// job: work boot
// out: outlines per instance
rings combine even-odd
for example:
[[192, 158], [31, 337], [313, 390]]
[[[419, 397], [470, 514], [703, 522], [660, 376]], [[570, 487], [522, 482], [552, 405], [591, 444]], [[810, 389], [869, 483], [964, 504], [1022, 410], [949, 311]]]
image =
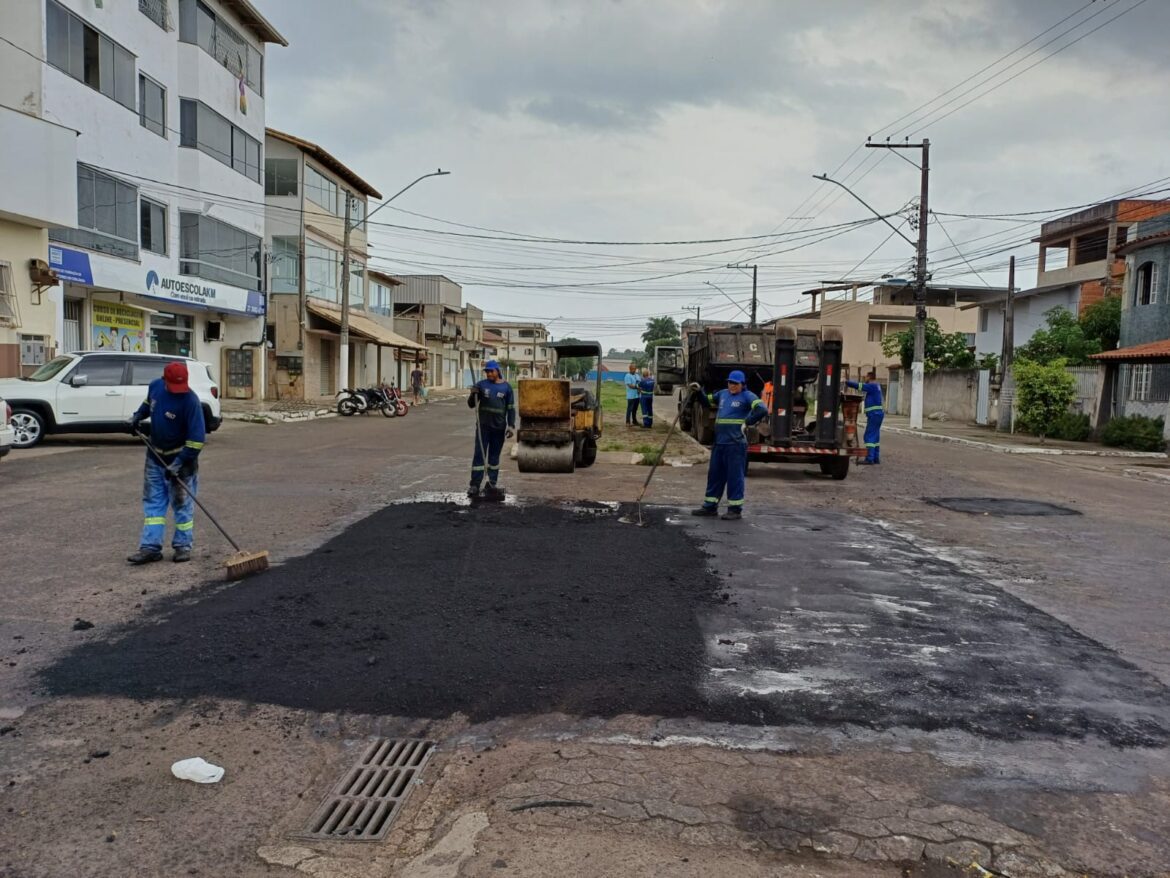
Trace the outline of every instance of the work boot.
[[161, 561], [163, 557], [162, 551], [145, 548], [140, 548], [137, 552], [127, 558], [128, 562], [133, 565], [141, 565], [153, 562]]
[[705, 505], [691, 511], [692, 516], [705, 517], [713, 517], [718, 515], [718, 506], [705, 506]]
[[480, 499], [480, 490], [479, 486], [471, 486], [467, 491], [467, 496], [471, 499]]
[[506, 495], [504, 490], [490, 483], [484, 490], [484, 499], [491, 501], [500, 501], [504, 500]]
[[721, 517], [722, 520], [740, 520], [742, 517], [742, 510], [738, 507], [729, 507]]
[[190, 547], [175, 547], [173, 553], [173, 562], [178, 563], [188, 562], [191, 558], [191, 551]]

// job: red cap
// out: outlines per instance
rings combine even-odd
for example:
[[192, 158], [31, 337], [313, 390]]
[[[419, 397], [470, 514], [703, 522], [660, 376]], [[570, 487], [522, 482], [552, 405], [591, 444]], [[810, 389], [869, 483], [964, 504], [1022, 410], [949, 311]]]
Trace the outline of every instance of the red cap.
[[167, 390], [174, 393], [181, 393], [188, 392], [189, 388], [188, 381], [188, 370], [184, 362], [171, 362], [164, 368], [163, 377], [165, 384]]

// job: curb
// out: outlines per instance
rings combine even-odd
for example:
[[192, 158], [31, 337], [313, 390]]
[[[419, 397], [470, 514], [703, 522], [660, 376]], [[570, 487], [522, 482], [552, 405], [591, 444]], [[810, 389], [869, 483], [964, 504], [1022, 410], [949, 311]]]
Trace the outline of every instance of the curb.
[[293, 423], [319, 419], [337, 417], [337, 412], [322, 408], [313, 411], [295, 412], [262, 411], [252, 412], [221, 412], [222, 419], [226, 420], [269, 425], [277, 423]]
[[1167, 455], [1161, 452], [1120, 451], [1108, 450], [1045, 448], [1030, 446], [1012, 446], [914, 430], [897, 427], [884, 427], [882, 432], [911, 436], [918, 438], [963, 445], [999, 453], [1012, 454], [1025, 454], [1057, 456], [1078, 456], [1153, 459], [1165, 459]]

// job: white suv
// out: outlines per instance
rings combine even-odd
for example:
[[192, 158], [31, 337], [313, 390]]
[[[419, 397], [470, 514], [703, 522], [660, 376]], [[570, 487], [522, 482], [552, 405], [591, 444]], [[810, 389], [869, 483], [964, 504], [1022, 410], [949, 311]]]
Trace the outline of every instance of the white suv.
[[35, 446], [48, 433], [104, 433], [125, 431], [131, 417], [143, 401], [150, 381], [161, 377], [166, 364], [181, 360], [188, 366], [190, 388], [201, 400], [207, 432], [214, 432], [221, 424], [219, 389], [213, 378], [208, 364], [183, 357], [119, 352], [77, 352], [56, 357], [25, 378], [0, 379], [0, 397], [6, 398], [13, 411], [11, 424], [15, 432], [14, 445], [18, 448]]

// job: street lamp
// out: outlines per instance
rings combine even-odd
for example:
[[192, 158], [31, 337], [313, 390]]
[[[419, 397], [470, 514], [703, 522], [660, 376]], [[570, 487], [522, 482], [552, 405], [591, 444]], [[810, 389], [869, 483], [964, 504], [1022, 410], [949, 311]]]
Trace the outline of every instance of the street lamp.
[[[342, 283], [340, 337], [340, 356], [339, 377], [340, 389], [346, 388], [349, 383], [349, 260], [350, 242], [352, 230], [360, 223], [350, 221], [353, 194], [346, 190], [342, 260]], [[420, 176], [387, 199], [363, 218], [361, 222], [368, 222], [373, 215], [418, 183], [430, 177], [450, 175], [450, 171], [437, 170]]]

